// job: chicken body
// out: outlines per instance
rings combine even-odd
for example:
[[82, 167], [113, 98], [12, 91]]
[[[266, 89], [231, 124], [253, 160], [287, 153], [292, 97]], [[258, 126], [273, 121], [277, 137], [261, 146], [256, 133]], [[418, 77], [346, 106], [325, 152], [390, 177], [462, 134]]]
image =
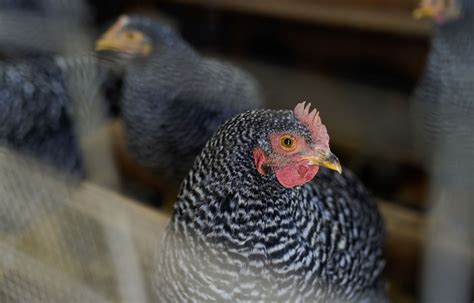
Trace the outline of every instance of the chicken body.
[[273, 133], [289, 131], [300, 135], [311, 141], [308, 130], [298, 122], [291, 111], [257, 110], [238, 115], [224, 124], [215, 134], [195, 161], [194, 166], [182, 184], [171, 222], [164, 234], [157, 256], [156, 279], [157, 296], [165, 302], [245, 301], [292, 302], [385, 302], [383, 284], [380, 276], [384, 266], [382, 247], [384, 235], [383, 223], [376, 205], [358, 179], [347, 170], [341, 175], [321, 167], [314, 179], [302, 186], [287, 189], [278, 183], [274, 173], [259, 174], [252, 160], [252, 152], [258, 147], [269, 153], [271, 149], [268, 137]]
[[[427, 239], [424, 251], [424, 255], [422, 298], [422, 302], [458, 302], [469, 301], [472, 296], [473, 276], [469, 274], [472, 262], [468, 255], [458, 256], [455, 252], [457, 248], [472, 246], [473, 241], [472, 232], [474, 228], [472, 217], [472, 203], [474, 199], [474, 43], [473, 35], [474, 29], [474, 1], [468, 0], [448, 1], [459, 8], [459, 14], [447, 22], [435, 25], [430, 50], [423, 77], [418, 87], [415, 102], [415, 125], [418, 131], [417, 136], [426, 166], [431, 175], [430, 180], [431, 184], [429, 199], [431, 205], [429, 215], [430, 219], [426, 229]], [[439, 244], [447, 240], [451, 241], [449, 248]], [[445, 8], [440, 15], [449, 15], [449, 7]]]
[[463, 183], [472, 181], [474, 140], [473, 134], [474, 130], [474, 40], [472, 36], [474, 29], [474, 1], [466, 0], [460, 2], [461, 16], [456, 20], [435, 26], [430, 52], [423, 77], [417, 89], [415, 101], [416, 124], [418, 134], [424, 154], [429, 155], [427, 165], [435, 170], [434, 173], [438, 175], [447, 183], [457, 182], [464, 179]]
[[[95, 102], [94, 97], [100, 93], [101, 76], [97, 75], [97, 82], [93, 82], [89, 78], [94, 76], [90, 74], [91, 68], [95, 68], [96, 60], [91, 57], [66, 58], [58, 56], [46, 55], [28, 55], [21, 58], [1, 62], [0, 68], [0, 144], [31, 156], [64, 172], [84, 175], [84, 170], [74, 125], [72, 119], [74, 109], [73, 98], [77, 98], [76, 102]], [[84, 87], [79, 83], [69, 83], [81, 79], [88, 79], [88, 83], [94, 83], [93, 86]], [[77, 88], [72, 84], [78, 84]]]
[[32, 56], [19, 61], [3, 62], [0, 68], [0, 122], [0, 142], [7, 146], [31, 155], [68, 172], [77, 172], [82, 173], [82, 163], [72, 124], [67, 111], [67, 107], [69, 102], [67, 90], [60, 67], [56, 65], [53, 59], [45, 56]]

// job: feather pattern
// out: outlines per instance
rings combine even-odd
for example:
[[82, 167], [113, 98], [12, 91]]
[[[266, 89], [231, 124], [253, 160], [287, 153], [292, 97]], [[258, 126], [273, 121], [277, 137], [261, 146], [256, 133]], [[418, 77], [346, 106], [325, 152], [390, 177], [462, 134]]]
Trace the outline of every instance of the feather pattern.
[[145, 18], [131, 16], [127, 27], [142, 31], [153, 41], [153, 49], [150, 57], [134, 59], [127, 67], [124, 96], [121, 106], [125, 122], [128, 145], [139, 162], [170, 180], [180, 182], [191, 168], [195, 158], [220, 124], [237, 113], [261, 106], [261, 97], [257, 83], [251, 75], [225, 62], [203, 57], [199, 54], [175, 32], [164, 24]]
[[182, 184], [172, 219], [160, 243], [157, 255], [155, 280], [157, 295], [164, 302], [241, 301], [384, 302], [385, 297], [380, 276], [384, 266], [382, 247], [384, 234], [383, 223], [376, 206], [360, 182], [350, 171], [346, 170], [342, 175], [322, 168], [314, 180], [302, 186], [291, 189], [284, 188], [277, 182], [274, 174], [260, 175], [253, 164], [252, 152], [257, 145], [269, 153], [268, 137], [270, 132], [295, 131], [311, 141], [311, 132], [289, 111], [257, 110], [238, 115], [221, 126], [196, 160], [193, 168]]
[[73, 100], [84, 103], [82, 108], [87, 107], [87, 103], [96, 101], [101, 92], [100, 85], [103, 81], [102, 76], [106, 73], [93, 77], [91, 70], [97, 68], [95, 59], [87, 56], [81, 57], [66, 57], [43, 55], [32, 55], [0, 63], [0, 144], [34, 157], [65, 172], [84, 174], [82, 160], [72, 117], [76, 114]]

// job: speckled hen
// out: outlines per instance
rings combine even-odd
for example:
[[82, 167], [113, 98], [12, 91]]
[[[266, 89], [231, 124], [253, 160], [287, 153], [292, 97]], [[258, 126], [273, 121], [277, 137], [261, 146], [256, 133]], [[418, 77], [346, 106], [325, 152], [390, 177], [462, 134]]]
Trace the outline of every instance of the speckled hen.
[[164, 302], [228, 302], [247, 301], [290, 302], [385, 302], [384, 284], [381, 277], [384, 265], [382, 249], [384, 234], [383, 222], [375, 204], [360, 181], [348, 169], [341, 173], [341, 166], [329, 147], [329, 137], [318, 113], [301, 103], [292, 111], [256, 110], [239, 114], [222, 125], [197, 158], [192, 169], [182, 184], [172, 219], [164, 234], [158, 250], [155, 276], [157, 296]]
[[170, 180], [181, 181], [192, 166], [194, 159], [220, 124], [237, 113], [261, 106], [261, 98], [257, 84], [253, 77], [230, 64], [203, 57], [199, 54], [174, 31], [166, 25], [158, 21], [138, 16], [122, 16], [103, 36], [97, 43], [97, 50], [113, 52], [126, 67], [126, 77], [124, 83], [124, 91], [121, 107], [124, 118], [128, 145], [133, 154], [140, 163]]

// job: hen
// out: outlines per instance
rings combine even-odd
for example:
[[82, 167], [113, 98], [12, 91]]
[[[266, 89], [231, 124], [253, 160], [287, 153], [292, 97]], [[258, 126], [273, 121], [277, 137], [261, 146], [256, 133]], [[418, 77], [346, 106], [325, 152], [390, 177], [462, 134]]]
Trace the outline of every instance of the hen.
[[384, 226], [376, 205], [358, 179], [346, 169], [341, 175], [341, 166], [329, 148], [329, 136], [316, 111], [300, 102], [293, 111], [256, 110], [239, 114], [222, 125], [197, 158], [191, 171], [182, 184], [172, 219], [163, 236], [157, 257], [156, 278], [157, 295], [164, 302], [228, 301], [311, 302], [386, 302], [381, 274], [384, 266], [382, 251]]
[[95, 72], [98, 64], [95, 58], [87, 56], [67, 57], [48, 55], [28, 55], [21, 58], [0, 62], [0, 144], [36, 158], [65, 172], [84, 175], [84, 170], [74, 124], [72, 118], [75, 111], [87, 109], [89, 103], [97, 101], [102, 89], [100, 84], [109, 79], [107, 68], [102, 68]]
[[100, 100], [102, 89], [101, 84], [107, 83], [112, 74], [106, 64], [98, 61], [94, 56], [88, 54], [80, 55], [76, 53], [83, 50], [73, 43], [87, 42], [85, 27], [81, 19], [83, 13], [75, 8], [81, 7], [81, 1], [46, 0], [37, 1], [29, 0], [14, 1], [0, 0], [0, 11], [3, 28], [0, 37], [0, 50], [6, 58], [0, 62], [0, 145], [8, 147], [16, 151], [31, 156], [64, 172], [84, 175], [84, 169], [76, 132], [80, 125], [72, 120], [80, 115], [84, 115], [90, 105]]
[[159, 21], [137, 16], [123, 16], [96, 42], [96, 48], [100, 51], [112, 53], [125, 71], [124, 88], [121, 109], [124, 120], [128, 146], [139, 163], [169, 180], [180, 182], [191, 167], [195, 158], [220, 124], [237, 113], [261, 106], [261, 98], [257, 84], [253, 77], [230, 64], [202, 57], [172, 29]]
[[474, 139], [473, 135], [474, 129], [474, 74], [474, 40], [472, 34], [474, 30], [474, 1], [468, 0], [457, 1], [451, 0], [446, 3], [442, 1], [433, 1], [427, 4], [422, 1], [421, 10], [438, 22], [435, 26], [429, 55], [423, 77], [417, 89], [415, 102], [416, 124], [418, 128], [418, 137], [423, 144], [423, 153], [430, 156], [428, 166], [434, 168], [434, 173], [446, 183], [456, 183], [471, 184], [463, 187], [472, 189], [472, 182]]
[[[472, 299], [472, 261], [469, 255], [458, 254], [461, 248], [472, 252], [474, 226], [472, 218], [472, 203], [474, 199], [474, 98], [474, 1], [470, 0], [422, 0], [420, 9], [425, 15], [433, 18], [436, 22], [433, 33], [430, 50], [423, 77], [417, 89], [414, 109], [416, 118], [417, 136], [426, 166], [431, 174], [430, 178], [431, 184], [429, 199], [432, 205], [429, 212], [430, 218], [427, 230], [424, 258], [422, 302], [464, 302]], [[451, 244], [442, 246], [447, 240]]]

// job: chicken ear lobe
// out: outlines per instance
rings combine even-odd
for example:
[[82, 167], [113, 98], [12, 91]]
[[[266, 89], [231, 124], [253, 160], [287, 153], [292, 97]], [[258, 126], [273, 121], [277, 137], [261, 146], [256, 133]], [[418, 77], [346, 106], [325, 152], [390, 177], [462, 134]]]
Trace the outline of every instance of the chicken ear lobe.
[[253, 155], [254, 161], [257, 171], [262, 175], [266, 175], [265, 167], [266, 161], [267, 163], [267, 158], [264, 152], [261, 148], [256, 148], [255, 150], [254, 148]]

